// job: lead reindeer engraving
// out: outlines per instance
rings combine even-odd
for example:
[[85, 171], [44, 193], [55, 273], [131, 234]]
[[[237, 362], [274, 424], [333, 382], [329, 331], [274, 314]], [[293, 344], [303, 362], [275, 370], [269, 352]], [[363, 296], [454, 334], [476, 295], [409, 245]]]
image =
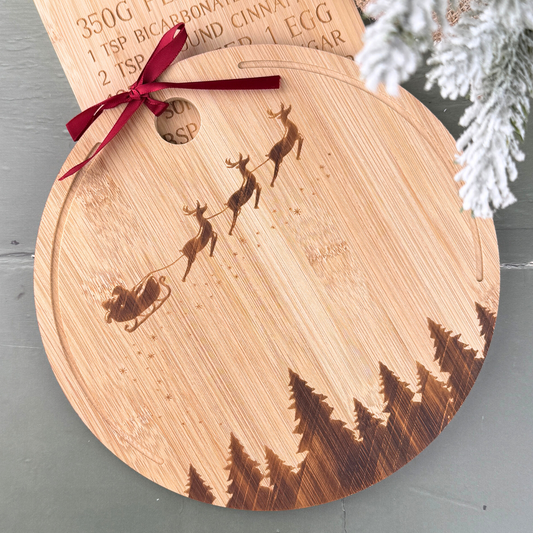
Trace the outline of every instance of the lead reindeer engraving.
[[299, 132], [298, 128], [288, 117], [292, 109], [292, 104], [285, 108], [282, 102], [280, 112], [275, 113], [268, 109], [267, 113], [271, 119], [279, 118], [285, 129], [284, 135], [280, 141], [275, 144], [267, 155], [268, 159], [275, 163], [275, 167], [271, 185], [273, 187], [283, 160], [286, 155], [291, 152], [297, 141], [298, 143], [296, 159], [299, 161], [304, 138]]
[[210, 255], [212, 258], [218, 235], [213, 230], [212, 224], [203, 216], [208, 207], [206, 203], [203, 208], [197, 200], [197, 205], [195, 209], [190, 209], [186, 206], [182, 207], [184, 212], [187, 216], [195, 215], [200, 227], [197, 235], [188, 241], [180, 251], [188, 260], [188, 263], [182, 281], [185, 282], [192, 265], [196, 259], [197, 253], [203, 249], [211, 240]]
[[243, 178], [242, 186], [234, 193], [230, 197], [226, 205], [233, 213], [233, 218], [229, 233], [231, 236], [242, 207], [249, 201], [255, 191], [256, 195], [254, 208], [257, 210], [261, 192], [261, 187], [258, 183], [253, 173], [249, 170], [245, 168], [250, 159], [248, 155], [244, 160], [241, 153], [239, 153], [239, 160], [233, 163], [230, 158], [225, 160], [227, 168], [235, 168], [237, 166]]

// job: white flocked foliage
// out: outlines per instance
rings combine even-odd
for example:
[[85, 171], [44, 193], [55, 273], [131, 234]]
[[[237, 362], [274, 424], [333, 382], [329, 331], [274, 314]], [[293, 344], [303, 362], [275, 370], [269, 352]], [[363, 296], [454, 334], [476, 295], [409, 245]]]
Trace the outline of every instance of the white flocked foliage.
[[[533, 94], [533, 0], [488, 0], [472, 3], [472, 9], [461, 16], [458, 23], [452, 27], [446, 23], [445, 14], [449, 3], [445, 0], [376, 0], [366, 11], [371, 16], [380, 18], [368, 28], [364, 49], [357, 58], [368, 86], [374, 91], [381, 82], [390, 94], [397, 94], [398, 84], [407, 79], [415, 71], [425, 52], [431, 51], [428, 63], [433, 67], [428, 74], [428, 88], [437, 83], [443, 97], [454, 99], [460, 96], [467, 96], [472, 101], [459, 122], [466, 129], [456, 144], [460, 154], [456, 159], [462, 166], [455, 179], [464, 183], [460, 191], [464, 207], [478, 217], [491, 217], [495, 209], [506, 207], [516, 200], [508, 185], [517, 178], [516, 162], [525, 158], [518, 145], [524, 136], [530, 105], [529, 99]], [[435, 17], [442, 27], [442, 40], [434, 45], [432, 35], [436, 28]]]

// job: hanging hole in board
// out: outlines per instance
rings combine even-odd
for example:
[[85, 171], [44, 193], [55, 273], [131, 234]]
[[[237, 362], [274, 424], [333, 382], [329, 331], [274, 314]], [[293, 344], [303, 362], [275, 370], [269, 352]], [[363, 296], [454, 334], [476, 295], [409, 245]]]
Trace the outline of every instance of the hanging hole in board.
[[201, 118], [198, 109], [189, 101], [182, 98], [173, 98], [166, 101], [169, 105], [165, 111], [156, 119], [156, 128], [160, 136], [169, 143], [179, 145], [188, 143], [197, 135], [200, 130], [201, 124]]

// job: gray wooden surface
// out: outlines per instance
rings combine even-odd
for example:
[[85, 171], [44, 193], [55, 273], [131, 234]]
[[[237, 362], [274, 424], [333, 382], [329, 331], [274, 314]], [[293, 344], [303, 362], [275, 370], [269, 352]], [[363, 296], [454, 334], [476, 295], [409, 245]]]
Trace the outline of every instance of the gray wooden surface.
[[[495, 334], [488, 358], [473, 390], [458, 414], [436, 441], [404, 468], [375, 486], [341, 501], [301, 511], [259, 513], [227, 510], [194, 502], [155, 485], [126, 466], [97, 441], [76, 415], [59, 388], [44, 353], [35, 316], [32, 285], [33, 254], [40, 217], [53, 180], [73, 145], [63, 125], [79, 110], [32, 1], [0, 2], [0, 76], [1, 82], [0, 111], [0, 293], [2, 314], [0, 318], [0, 532], [5, 533], [149, 533], [169, 532], [271, 533], [440, 532], [530, 532], [533, 527], [533, 355], [530, 347], [533, 342], [533, 221], [531, 207], [533, 200], [533, 135], [526, 140], [527, 161], [520, 166], [520, 178], [513, 188], [520, 201], [496, 217], [502, 265], [501, 305]], [[442, 102], [436, 93], [423, 93], [424, 81], [422, 72], [407, 87], [456, 135], [458, 117], [465, 103]]]

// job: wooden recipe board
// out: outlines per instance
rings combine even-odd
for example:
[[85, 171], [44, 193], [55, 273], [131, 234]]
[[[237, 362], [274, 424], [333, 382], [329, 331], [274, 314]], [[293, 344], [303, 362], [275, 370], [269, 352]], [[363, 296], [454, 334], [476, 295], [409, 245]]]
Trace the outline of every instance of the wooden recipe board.
[[56, 0], [34, 0], [80, 106], [84, 109], [109, 96], [125, 89], [134, 82], [162, 35], [179, 22], [186, 23], [189, 38], [179, 59], [218, 48], [255, 44], [289, 44], [317, 49], [353, 58], [361, 48], [364, 28], [356, 7], [352, 1], [314, 0], [124, 0], [118, 1]]
[[[183, 90], [162, 90], [156, 97], [173, 104], [158, 120], [142, 106], [109, 146], [72, 178], [54, 184], [43, 215], [36, 248], [35, 291], [38, 320], [47, 354], [61, 387], [84, 422], [111, 451], [137, 471], [169, 489], [207, 503], [247, 510], [281, 510], [313, 506], [355, 493], [393, 473], [425, 448], [447, 425], [468, 394], [480, 370], [492, 338], [499, 297], [499, 260], [494, 226], [491, 220], [477, 220], [460, 210], [453, 138], [430, 112], [404, 90], [398, 99], [366, 90], [354, 61], [339, 56], [354, 54], [360, 47], [360, 20], [352, 3], [277, 2], [276, 13], [253, 21], [242, 34], [228, 24], [249, 12], [242, 2], [221, 5], [186, 26], [191, 36], [224, 27], [217, 41], [204, 39], [216, 50], [175, 62], [160, 81], [196, 81], [280, 74], [280, 90], [234, 92]], [[119, 2], [105, 6], [80, 1], [60, 6], [38, 0], [41, 13], [82, 108], [134, 82], [142, 65], [127, 58], [151, 55], [161, 20], [194, 7], [157, 0]], [[263, 45], [223, 47], [241, 38], [294, 41], [290, 28], [327, 7], [332, 20], [305, 31], [305, 39], [316, 40], [327, 31], [353, 35], [329, 54], [306, 46]], [[122, 110], [107, 111], [77, 144], [61, 172], [92, 154]], [[91, 21], [92, 34], [84, 38], [85, 21]], [[102, 86], [103, 70], [110, 83]], [[171, 121], [180, 118], [182, 131]], [[186, 54], [201, 50], [191, 45]]]

